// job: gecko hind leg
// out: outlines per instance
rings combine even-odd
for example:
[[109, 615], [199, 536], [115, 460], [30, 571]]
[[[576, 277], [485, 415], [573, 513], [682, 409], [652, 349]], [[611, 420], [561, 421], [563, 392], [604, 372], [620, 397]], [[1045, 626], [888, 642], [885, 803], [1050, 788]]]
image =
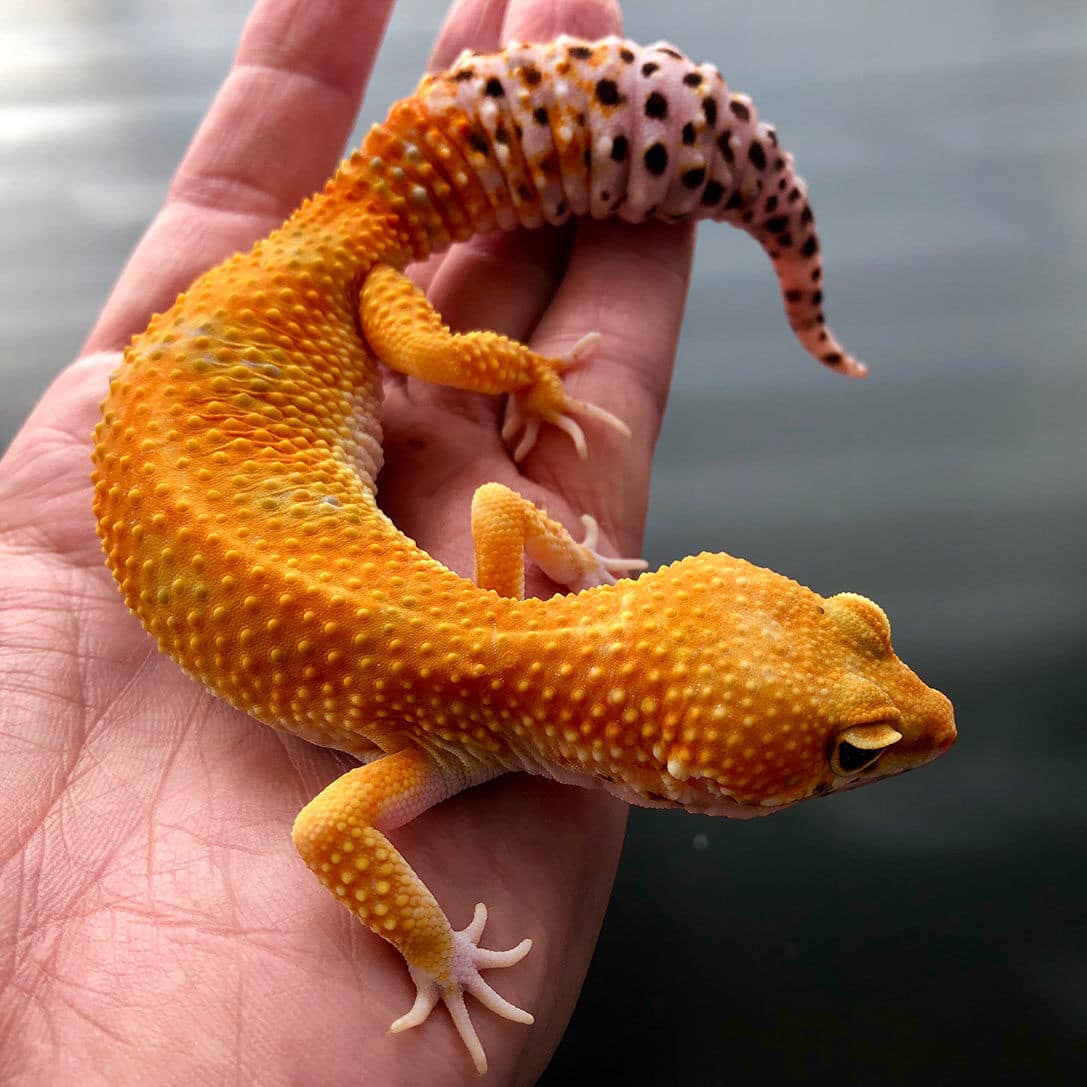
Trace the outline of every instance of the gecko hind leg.
[[566, 393], [561, 376], [584, 359], [600, 339], [598, 332], [585, 335], [563, 356], [547, 357], [502, 334], [484, 331], [454, 334], [412, 280], [389, 265], [378, 264], [367, 275], [360, 290], [359, 315], [361, 329], [375, 355], [390, 368], [437, 384], [494, 395], [510, 394], [501, 436], [508, 443], [521, 436], [512, 450], [515, 462], [524, 459], [536, 443], [542, 424], [554, 425], [569, 436], [582, 460], [588, 455], [583, 429], [574, 416], [592, 417], [629, 438], [630, 430], [620, 419], [602, 407], [572, 398]]

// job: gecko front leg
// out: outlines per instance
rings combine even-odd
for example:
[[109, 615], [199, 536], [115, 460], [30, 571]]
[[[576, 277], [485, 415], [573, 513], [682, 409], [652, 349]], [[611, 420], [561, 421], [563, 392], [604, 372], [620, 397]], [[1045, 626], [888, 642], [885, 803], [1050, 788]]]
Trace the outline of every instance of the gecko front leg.
[[492, 589], [505, 596], [522, 599], [524, 595], [526, 555], [553, 580], [573, 592], [614, 582], [617, 576], [645, 569], [647, 563], [642, 559], [605, 556], [596, 550], [600, 530], [595, 519], [587, 514], [581, 517], [586, 537], [578, 543], [563, 526], [525, 497], [502, 484], [492, 482], [479, 487], [472, 498], [471, 525], [475, 555], [475, 583], [482, 588]]
[[432, 894], [383, 832], [397, 828], [457, 792], [479, 782], [438, 765], [421, 752], [410, 748], [391, 754], [340, 776], [300, 811], [291, 833], [297, 850], [321, 882], [373, 932], [395, 946], [404, 957], [418, 994], [412, 1008], [389, 1027], [394, 1033], [423, 1023], [439, 1000], [445, 1004], [478, 1072], [486, 1072], [486, 1056], [467, 1011], [463, 994], [470, 993], [496, 1015], [530, 1025], [534, 1016], [503, 999], [483, 978], [480, 971], [514, 965], [528, 953], [533, 943], [529, 938], [505, 952], [478, 947], [487, 916], [484, 904], [477, 904], [471, 924], [457, 932]]

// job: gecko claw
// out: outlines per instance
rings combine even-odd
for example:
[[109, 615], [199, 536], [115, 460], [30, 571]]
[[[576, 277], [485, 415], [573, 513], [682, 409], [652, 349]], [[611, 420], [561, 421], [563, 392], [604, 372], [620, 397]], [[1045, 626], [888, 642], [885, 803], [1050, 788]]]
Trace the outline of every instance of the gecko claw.
[[416, 997], [410, 1010], [395, 1020], [389, 1027], [389, 1033], [397, 1033], [417, 1026], [426, 1020], [439, 999], [440, 995], [437, 986], [429, 986], [420, 983], [420, 979], [416, 978], [416, 968], [409, 966], [409, 972], [417, 987]]
[[581, 401], [569, 400], [567, 406], [567, 410], [589, 416], [603, 423], [627, 439], [631, 438], [631, 430], [625, 422], [613, 413], [595, 404]]
[[594, 347], [600, 342], [602, 338], [599, 332], [592, 331], [583, 335], [564, 355], [559, 357], [560, 369], [564, 372], [574, 367], [584, 360]]
[[574, 446], [579, 459], [586, 460], [588, 456], [588, 451], [584, 433], [580, 425], [568, 415], [555, 413], [544, 416], [544, 420], [560, 429], [569, 436]]
[[642, 558], [628, 558], [605, 556], [597, 550], [600, 532], [598, 523], [594, 517], [583, 513], [581, 520], [585, 530], [585, 534], [580, 545], [589, 552], [605, 572], [613, 578], [628, 572], [645, 570], [649, 564]]

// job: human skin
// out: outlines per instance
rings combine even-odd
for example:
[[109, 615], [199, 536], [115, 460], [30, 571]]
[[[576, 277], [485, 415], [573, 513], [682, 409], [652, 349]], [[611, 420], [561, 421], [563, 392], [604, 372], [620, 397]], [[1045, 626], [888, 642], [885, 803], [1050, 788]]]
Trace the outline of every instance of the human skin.
[[[0, 466], [0, 947], [0, 1081], [46, 1083], [462, 1083], [471, 1074], [452, 1024], [441, 1014], [407, 1034], [389, 1036], [387, 1026], [410, 1006], [413, 991], [401, 958], [332, 901], [293, 852], [289, 831], [296, 811], [351, 764], [348, 758], [263, 727], [205, 692], [160, 654], [121, 602], [94, 535], [89, 478], [90, 435], [117, 351], [200, 272], [270, 231], [331, 173], [345, 145], [388, 13], [387, 2], [264, 0], [252, 13], [233, 69], [178, 170], [164, 206], [135, 250], [78, 360], [59, 375], [16, 437]], [[493, 328], [555, 356], [593, 329], [604, 337], [591, 362], [570, 375], [572, 396], [606, 406], [631, 425], [633, 440], [594, 428], [588, 462], [579, 462], [564, 434], [548, 433], [517, 468], [499, 438], [500, 402], [397, 377], [387, 382], [381, 501], [395, 522], [442, 562], [468, 576], [473, 565], [468, 513], [474, 488], [491, 479], [513, 486], [576, 531], [581, 512], [596, 515], [608, 554], [640, 552], [651, 458], [669, 383], [694, 240], [691, 227], [608, 222], [477, 239], [415, 272], [454, 329]], [[532, 955], [494, 980], [502, 994], [537, 1017], [528, 1030], [480, 1011], [474, 1016], [496, 1083], [534, 1083], [558, 1042], [578, 994], [608, 898], [625, 822], [625, 807], [607, 796], [517, 775], [462, 794], [391, 835], [460, 928], [480, 900], [490, 907], [485, 944], [503, 948], [531, 935]], [[590, 38], [620, 31], [619, 10], [603, 0], [464, 0], [451, 10], [430, 62], [445, 67], [462, 48], [493, 50], [512, 37], [547, 39], [562, 31]], [[527, 591], [547, 595], [555, 588], [537, 575]]]

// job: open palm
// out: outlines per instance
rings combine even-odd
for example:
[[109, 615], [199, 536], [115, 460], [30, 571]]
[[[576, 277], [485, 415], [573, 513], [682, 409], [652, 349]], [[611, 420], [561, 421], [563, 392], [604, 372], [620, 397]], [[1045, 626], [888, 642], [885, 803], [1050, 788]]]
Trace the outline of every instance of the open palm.
[[[200, 271], [269, 231], [329, 173], [349, 131], [389, 5], [264, 0], [253, 13], [234, 67], [177, 174], [168, 200], [125, 269], [82, 358], [60, 375], [15, 440], [0, 466], [0, 802], [2, 806], [0, 1078], [40, 1082], [461, 1083], [474, 1077], [451, 1023], [440, 1014], [409, 1034], [389, 1036], [386, 1028], [412, 1001], [402, 958], [335, 904], [293, 852], [288, 833], [297, 810], [349, 765], [350, 759], [262, 727], [214, 698], [163, 657], [123, 607], [94, 536], [88, 476], [90, 435], [117, 350]], [[633, 442], [592, 427], [589, 462], [580, 462], [563, 434], [547, 434], [519, 471], [499, 440], [496, 401], [390, 377], [384, 414], [386, 465], [380, 480], [382, 505], [399, 526], [448, 566], [471, 575], [468, 512], [473, 489], [489, 479], [509, 483], [574, 528], [581, 512], [596, 514], [615, 553], [638, 554], [650, 460], [667, 389], [691, 253], [690, 228], [587, 223], [577, 229], [480, 239], [416, 271], [454, 328], [490, 327], [558, 355], [589, 329], [604, 334], [594, 359], [569, 378], [573, 396], [604, 405], [631, 424]], [[484, 944], [504, 948], [529, 934], [536, 946], [522, 965], [494, 978], [501, 993], [536, 1014], [536, 1027], [519, 1027], [473, 1010], [496, 1083], [534, 1083], [562, 1033], [591, 954], [619, 852], [625, 809], [604, 796], [517, 775], [456, 797], [392, 836], [459, 928], [480, 899], [492, 910]], [[433, 57], [440, 67], [465, 47], [492, 50], [511, 37], [547, 39], [562, 31], [594, 37], [620, 29], [612, 4], [463, 0], [452, 11]], [[538, 579], [529, 591], [554, 590]]]

